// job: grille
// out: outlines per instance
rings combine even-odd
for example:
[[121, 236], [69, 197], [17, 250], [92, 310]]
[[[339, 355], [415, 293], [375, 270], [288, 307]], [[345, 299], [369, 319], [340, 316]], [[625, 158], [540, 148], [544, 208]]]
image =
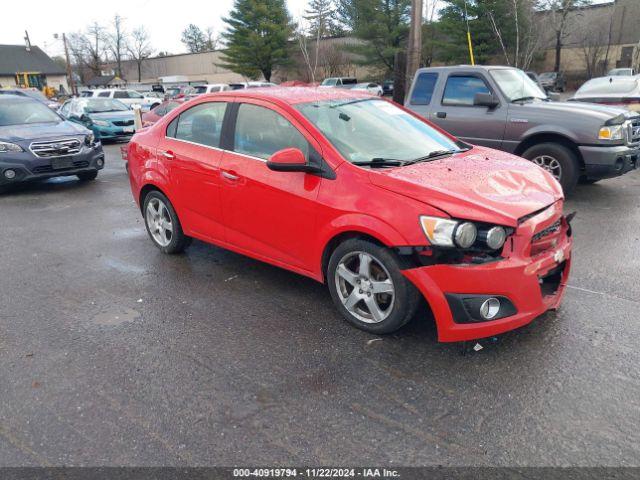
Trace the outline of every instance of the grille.
[[555, 233], [560, 230], [561, 224], [561, 220], [558, 220], [553, 224], [545, 229], [537, 233], [532, 237], [532, 241], [535, 242]]
[[89, 166], [89, 161], [73, 161], [73, 166], [67, 169], [58, 169], [54, 170], [51, 165], [39, 166], [32, 169], [33, 173], [42, 173], [57, 172], [79, 168], [84, 168]]
[[134, 125], [134, 120], [125, 120], [123, 121], [114, 121], [112, 122], [114, 125], [123, 127], [126, 126], [130, 126]]
[[30, 149], [32, 153], [38, 157], [44, 158], [68, 156], [76, 154], [80, 152], [82, 145], [80, 141], [76, 139], [61, 139], [63, 140], [58, 140], [46, 142], [35, 142], [31, 144]]
[[640, 143], [640, 118], [637, 118], [630, 121], [627, 128], [627, 143], [631, 145], [635, 145]]

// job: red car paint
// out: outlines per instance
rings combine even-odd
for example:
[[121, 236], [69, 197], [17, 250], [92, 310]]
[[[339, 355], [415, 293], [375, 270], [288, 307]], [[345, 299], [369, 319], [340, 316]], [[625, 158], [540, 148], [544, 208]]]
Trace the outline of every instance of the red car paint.
[[[442, 159], [399, 168], [369, 169], [354, 165], [344, 159], [323, 134], [295, 108], [296, 104], [327, 99], [350, 99], [369, 96], [365, 93], [333, 89], [318, 89], [289, 87], [236, 91], [199, 96], [161, 118], [155, 125], [136, 134], [128, 145], [129, 177], [134, 198], [140, 204], [147, 188], [158, 188], [170, 199], [180, 219], [185, 234], [324, 282], [323, 256], [332, 239], [346, 233], [366, 235], [389, 247], [425, 247], [427, 255], [429, 243], [419, 224], [420, 215], [470, 220], [506, 226], [514, 229], [503, 248], [500, 260], [488, 263], [439, 264], [405, 269], [403, 273], [423, 294], [434, 314], [440, 341], [461, 341], [491, 336], [525, 325], [548, 310], [558, 308], [570, 269], [572, 241], [568, 223], [562, 215], [563, 197], [560, 186], [547, 172], [529, 162], [506, 153], [479, 147]], [[335, 173], [335, 180], [306, 173], [275, 172], [268, 169], [265, 163], [234, 152], [188, 143], [165, 136], [167, 126], [181, 112], [204, 102], [236, 102], [260, 105], [276, 111], [292, 123], [317, 150]], [[501, 295], [509, 298], [517, 308], [517, 314], [503, 319], [471, 324], [455, 323], [444, 292]], [[559, 288], [551, 295], [542, 295], [539, 279], [561, 264], [565, 265]], [[539, 246], [533, 236], [559, 222], [560, 228]], [[160, 152], [169, 152], [176, 158], [166, 159]], [[442, 130], [413, 115], [433, 129]]]

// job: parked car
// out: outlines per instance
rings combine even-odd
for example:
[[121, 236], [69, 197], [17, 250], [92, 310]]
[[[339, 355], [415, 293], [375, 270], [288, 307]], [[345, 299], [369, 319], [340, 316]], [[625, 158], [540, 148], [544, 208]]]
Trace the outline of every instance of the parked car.
[[384, 95], [388, 95], [389, 96], [393, 95], [394, 89], [394, 81], [392, 80], [385, 80], [382, 86]]
[[373, 95], [382, 96], [383, 94], [383, 90], [381, 86], [375, 83], [359, 83], [353, 86], [353, 90], [364, 91]]
[[145, 91], [142, 96], [148, 97], [161, 99], [163, 100], [165, 96], [165, 95], [164, 91]]
[[563, 72], [545, 72], [539, 75], [539, 80], [541, 85], [546, 91], [557, 92], [564, 92], [566, 87], [566, 82]]
[[46, 97], [42, 92], [34, 88], [2, 88], [0, 91], [0, 95], [12, 95], [26, 97], [36, 100], [46, 105], [51, 109], [56, 110], [60, 107], [59, 103]]
[[180, 86], [174, 86], [166, 88], [165, 93], [165, 99], [170, 99], [188, 97], [194, 94], [195, 90], [193, 86], [187, 85], [182, 85]]
[[391, 102], [352, 90], [329, 89], [319, 98], [316, 88], [275, 88], [198, 97], [167, 114], [153, 126], [136, 133], [125, 152], [133, 195], [140, 207], [151, 241], [166, 254], [183, 251], [194, 237], [270, 263], [326, 283], [338, 310], [352, 325], [377, 335], [395, 331], [412, 318], [423, 296], [433, 312], [440, 341], [460, 341], [493, 335], [525, 325], [541, 314], [559, 306], [570, 270], [572, 241], [568, 219], [562, 215], [563, 195], [559, 185], [548, 172], [514, 155], [466, 144]]
[[104, 155], [101, 144], [95, 140], [94, 134], [88, 129], [81, 125], [67, 121], [41, 102], [25, 97], [10, 95], [0, 95], [0, 190], [9, 185], [59, 176], [78, 176], [79, 180], [88, 181], [96, 178], [99, 170], [104, 167]]
[[97, 139], [101, 141], [108, 140], [127, 140], [135, 133], [134, 118], [134, 113], [128, 106], [117, 100], [106, 98], [77, 98], [68, 101], [63, 104], [59, 111], [62, 116], [73, 122], [81, 124], [93, 131]]
[[542, 84], [539, 77], [536, 72], [530, 71], [525, 71], [526, 75], [543, 91], [545, 91], [545, 89]]
[[621, 107], [636, 111], [640, 111], [640, 78], [633, 76], [611, 76], [591, 79], [581, 86], [570, 100], [571, 101], [588, 102]]
[[548, 170], [561, 183], [566, 195], [572, 191], [578, 181], [591, 182], [624, 174], [638, 167], [640, 150], [640, 116], [620, 108], [597, 106], [572, 102], [551, 102], [543, 91], [521, 70], [509, 67], [471, 66], [420, 68], [406, 100], [406, 107], [467, 142], [499, 149], [522, 156]]
[[152, 125], [169, 112], [176, 108], [186, 101], [188, 100], [184, 96], [183, 98], [179, 98], [167, 100], [158, 106], [148, 112], [145, 112], [142, 116], [142, 123], [143, 127], [147, 127]]
[[633, 76], [636, 74], [633, 68], [617, 68], [610, 70], [607, 74], [607, 76]]
[[194, 87], [194, 95], [198, 95], [210, 93], [214, 93], [224, 91], [233, 90], [230, 86], [226, 84], [207, 84], [205, 85], [198, 85]]
[[229, 86], [231, 90], [238, 90], [255, 88], [272, 87], [278, 86], [276, 84], [271, 82], [255, 81], [251, 81], [249, 82], [230, 83]]
[[356, 78], [348, 77], [333, 77], [325, 79], [320, 85], [320, 88], [334, 88], [332, 87], [341, 88], [351, 88], [357, 84], [358, 84], [358, 80]]
[[134, 90], [116, 89], [96, 89], [82, 92], [82, 97], [91, 98], [109, 98], [117, 100], [125, 104], [130, 107], [134, 105], [140, 105], [143, 111], [147, 111], [161, 103], [161, 99], [153, 96], [146, 96]]

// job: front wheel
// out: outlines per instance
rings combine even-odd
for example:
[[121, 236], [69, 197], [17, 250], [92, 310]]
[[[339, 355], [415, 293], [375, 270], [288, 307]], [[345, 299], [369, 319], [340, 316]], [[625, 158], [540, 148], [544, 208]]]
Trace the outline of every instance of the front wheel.
[[559, 181], [566, 196], [569, 195], [575, 188], [579, 178], [579, 167], [578, 160], [574, 152], [563, 145], [555, 143], [540, 143], [529, 148], [521, 155], [526, 159], [530, 160], [546, 170]]
[[327, 282], [334, 303], [346, 320], [361, 330], [376, 334], [384, 334], [394, 332], [411, 320], [415, 313], [420, 301], [420, 293], [401, 273], [399, 259], [395, 253], [388, 249], [366, 240], [350, 239], [339, 245], [330, 257], [327, 273]]
[[171, 203], [165, 195], [158, 191], [151, 191], [146, 195], [143, 206], [144, 218], [147, 231], [154, 244], [162, 251], [167, 254], [172, 254], [181, 253], [191, 243], [191, 238], [186, 236], [183, 232], [180, 222], [174, 209]]

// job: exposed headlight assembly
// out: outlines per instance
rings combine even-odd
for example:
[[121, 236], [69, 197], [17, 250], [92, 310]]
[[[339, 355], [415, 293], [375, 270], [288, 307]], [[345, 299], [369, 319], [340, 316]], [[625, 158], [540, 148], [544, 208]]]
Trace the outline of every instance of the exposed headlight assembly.
[[25, 151], [18, 145], [13, 143], [5, 142], [1, 142], [0, 140], [0, 153], [21, 152]]
[[430, 243], [435, 246], [446, 247], [457, 247], [463, 249], [468, 249], [476, 245], [482, 249], [498, 250], [503, 246], [506, 240], [508, 233], [504, 227], [498, 226], [484, 226], [478, 227], [474, 223], [466, 221], [459, 221], [437, 217], [421, 216], [420, 221], [422, 228]]

